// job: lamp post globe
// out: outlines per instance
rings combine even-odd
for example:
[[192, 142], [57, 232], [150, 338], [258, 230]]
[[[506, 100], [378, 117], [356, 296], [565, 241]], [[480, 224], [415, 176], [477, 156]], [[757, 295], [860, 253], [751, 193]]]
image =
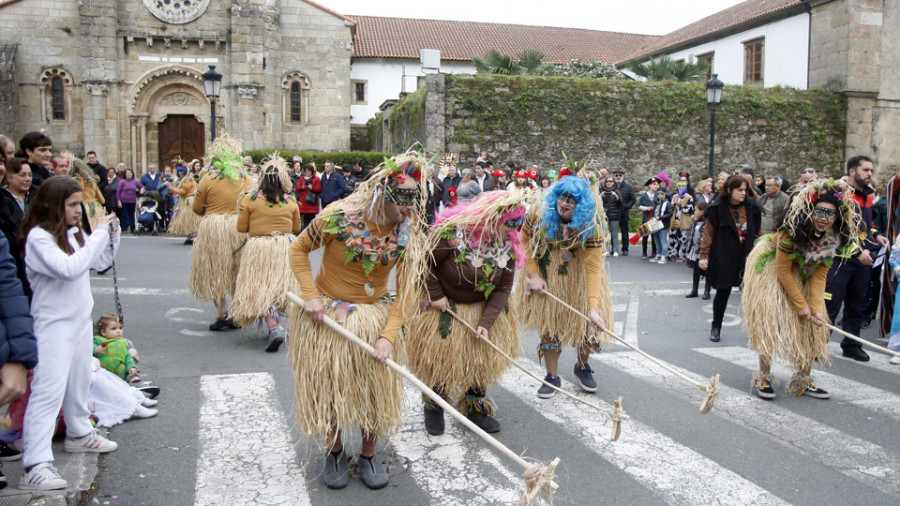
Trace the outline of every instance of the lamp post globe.
[[216, 102], [220, 92], [221, 83], [223, 76], [215, 70], [215, 65], [209, 65], [209, 70], [202, 75], [206, 95], [210, 102], [211, 115], [210, 128], [210, 142], [214, 141], [216, 137]]

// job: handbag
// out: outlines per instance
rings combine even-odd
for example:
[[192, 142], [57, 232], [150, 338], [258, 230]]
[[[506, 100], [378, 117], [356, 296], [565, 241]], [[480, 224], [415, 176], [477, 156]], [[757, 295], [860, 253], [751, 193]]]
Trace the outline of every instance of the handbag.
[[315, 193], [310, 190], [308, 190], [304, 198], [304, 199], [307, 204], [314, 205], [318, 204], [319, 195]]

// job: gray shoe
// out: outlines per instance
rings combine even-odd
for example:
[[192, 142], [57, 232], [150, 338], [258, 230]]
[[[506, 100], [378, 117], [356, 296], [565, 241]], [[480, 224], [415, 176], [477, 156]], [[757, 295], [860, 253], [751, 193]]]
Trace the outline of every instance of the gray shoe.
[[349, 469], [346, 455], [343, 450], [336, 456], [329, 451], [325, 463], [324, 479], [327, 487], [333, 489], [342, 489], [347, 485], [349, 477]]
[[[556, 390], [544, 384], [542, 384], [537, 393], [537, 396], [544, 399], [549, 398], [556, 394]], [[552, 384], [558, 388], [561, 387], [561, 381], [560, 377], [553, 378], [553, 376], [548, 373], [544, 380], [548, 383]]]
[[384, 488], [388, 484], [389, 478], [383, 465], [375, 454], [371, 459], [360, 456], [357, 463], [361, 478], [367, 487], [373, 490]]
[[593, 393], [598, 389], [598, 386], [592, 375], [594, 371], [591, 368], [589, 364], [585, 363], [584, 367], [580, 367], [576, 364], [574, 369], [574, 373], [579, 382], [579, 386], [586, 392]]
[[284, 341], [284, 333], [281, 328], [277, 328], [269, 332], [268, 343], [265, 352], [277, 352], [279, 348]]

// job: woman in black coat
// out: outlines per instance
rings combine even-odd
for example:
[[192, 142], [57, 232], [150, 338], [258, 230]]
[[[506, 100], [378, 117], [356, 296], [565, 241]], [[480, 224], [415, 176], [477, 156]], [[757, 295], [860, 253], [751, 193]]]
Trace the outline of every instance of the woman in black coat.
[[614, 178], [609, 176], [603, 181], [603, 185], [600, 189], [600, 196], [608, 222], [608, 228], [610, 232], [611, 242], [611, 254], [618, 257], [622, 252], [618, 240], [619, 223], [622, 213], [622, 204], [620, 190], [616, 188]]
[[713, 317], [710, 340], [716, 342], [720, 341], [720, 332], [725, 311], [732, 287], [740, 286], [743, 276], [745, 260], [752, 249], [755, 240], [759, 234], [761, 219], [761, 211], [755, 200], [749, 199], [750, 190], [748, 180], [736, 175], [728, 178], [719, 193], [717, 200], [707, 208], [705, 215], [707, 220], [700, 251], [699, 268], [706, 271], [709, 284], [716, 289], [713, 305]]

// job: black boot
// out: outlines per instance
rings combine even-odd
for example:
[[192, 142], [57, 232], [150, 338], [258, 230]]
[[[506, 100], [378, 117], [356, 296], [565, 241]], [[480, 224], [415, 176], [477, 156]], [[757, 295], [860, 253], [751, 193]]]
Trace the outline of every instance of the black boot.
[[433, 435], [443, 435], [445, 426], [443, 409], [429, 400], [424, 403], [424, 423], [427, 433]]
[[694, 298], [698, 297], [698, 293], [697, 290], [692, 290], [689, 294], [685, 295], [685, 298]]
[[476, 411], [472, 411], [466, 415], [468, 419], [474, 423], [483, 430], [488, 433], [495, 433], [500, 431], [500, 423], [493, 417]]
[[720, 328], [716, 328], [714, 326], [711, 330], [710, 337], [709, 337], [712, 342], [719, 342], [720, 340]]
[[472, 388], [466, 394], [465, 398], [460, 402], [461, 412], [471, 421], [487, 433], [495, 433], [500, 431], [500, 423], [493, 417], [494, 409], [493, 404], [486, 396], [484, 392], [479, 389]]
[[704, 292], [702, 296], [702, 300], [710, 300], [711, 297], [710, 292], [710, 288], [708, 284], [707, 284], [705, 288]]

